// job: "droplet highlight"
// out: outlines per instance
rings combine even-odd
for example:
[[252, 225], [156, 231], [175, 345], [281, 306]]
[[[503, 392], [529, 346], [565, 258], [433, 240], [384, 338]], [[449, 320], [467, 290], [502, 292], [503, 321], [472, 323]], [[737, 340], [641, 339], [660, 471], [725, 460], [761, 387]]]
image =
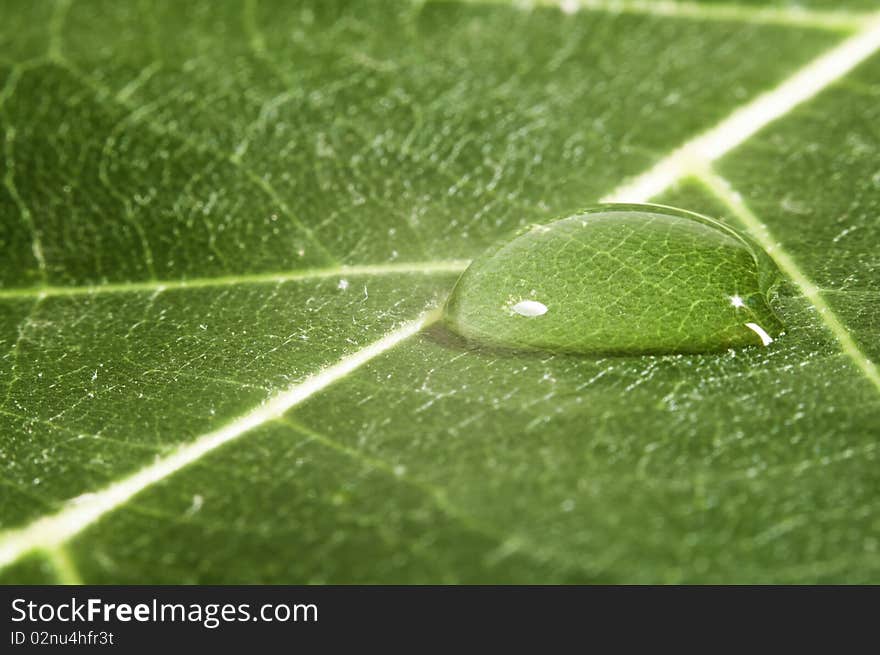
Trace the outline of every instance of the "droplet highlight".
[[602, 205], [544, 225], [534, 226], [498, 243], [473, 261], [457, 282], [445, 308], [445, 324], [467, 340], [492, 347], [594, 354], [685, 353], [709, 352], [749, 346], [768, 347], [784, 328], [771, 306], [780, 273], [768, 255], [747, 237], [712, 218], [675, 208], [652, 205]]
[[521, 316], [532, 317], [541, 316], [547, 312], [547, 306], [539, 302], [531, 300], [524, 300], [518, 302], [511, 307], [512, 311]]

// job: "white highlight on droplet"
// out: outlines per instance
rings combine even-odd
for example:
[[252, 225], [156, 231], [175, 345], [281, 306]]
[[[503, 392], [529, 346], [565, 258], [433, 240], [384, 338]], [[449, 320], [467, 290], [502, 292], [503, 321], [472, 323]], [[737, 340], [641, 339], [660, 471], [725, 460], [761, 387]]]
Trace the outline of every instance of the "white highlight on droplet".
[[760, 337], [763, 345], [766, 346], [774, 341], [764, 329], [759, 325], [753, 322], [749, 322], [744, 325], [754, 332]]
[[529, 317], [533, 317], [540, 316], [548, 312], [547, 306], [540, 302], [532, 300], [524, 300], [517, 303], [511, 307], [512, 311], [522, 316]]
[[739, 308], [744, 306], [744, 302], [742, 298], [738, 295], [730, 296], [730, 301], [732, 306]]
[[347, 279], [340, 279], [336, 287], [340, 290], [344, 290], [348, 289], [349, 285], [349, 283]]

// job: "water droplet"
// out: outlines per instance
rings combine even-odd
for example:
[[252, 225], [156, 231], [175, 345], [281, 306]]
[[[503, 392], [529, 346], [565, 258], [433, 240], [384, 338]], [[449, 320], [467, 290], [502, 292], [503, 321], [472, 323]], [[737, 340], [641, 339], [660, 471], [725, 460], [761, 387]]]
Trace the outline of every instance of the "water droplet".
[[458, 281], [445, 309], [445, 322], [450, 328], [472, 342], [496, 347], [594, 354], [681, 353], [724, 351], [733, 347], [770, 345], [784, 327], [769, 305], [780, 276], [770, 257], [757, 245], [731, 228], [708, 217], [673, 208], [654, 205], [601, 205], [573, 216], [528, 229], [502, 241], [474, 260]]

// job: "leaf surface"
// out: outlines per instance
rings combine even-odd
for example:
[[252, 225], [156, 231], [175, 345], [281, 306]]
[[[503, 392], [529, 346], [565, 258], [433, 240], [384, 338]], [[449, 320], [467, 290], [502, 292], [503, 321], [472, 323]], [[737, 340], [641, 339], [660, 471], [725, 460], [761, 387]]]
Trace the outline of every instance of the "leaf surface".
[[726, 220], [768, 246], [789, 281], [780, 308], [788, 330], [773, 346], [708, 355], [604, 357], [495, 353], [468, 349], [432, 321], [465, 263], [511, 231], [592, 205], [852, 35], [846, 31], [763, 19], [731, 20], [651, 11], [582, 11], [461, 3], [169, 3], [146, 6], [111, 3], [20, 3], [0, 35], [0, 118], [5, 135], [0, 204], [4, 266], [0, 272], [0, 435], [0, 557], [6, 581], [169, 582], [264, 582], [877, 581], [876, 445], [880, 420], [880, 382], [871, 377], [880, 342], [876, 315], [880, 196], [876, 178], [879, 62], [876, 57], [764, 129], [709, 168], [695, 166], [655, 199]]

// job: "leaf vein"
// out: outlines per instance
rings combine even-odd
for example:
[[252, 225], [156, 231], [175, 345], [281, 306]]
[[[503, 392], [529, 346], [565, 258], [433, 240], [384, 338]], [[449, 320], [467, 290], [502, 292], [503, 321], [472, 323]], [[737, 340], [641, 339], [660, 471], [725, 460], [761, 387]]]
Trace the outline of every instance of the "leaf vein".
[[68, 504], [55, 514], [39, 518], [24, 527], [0, 534], [0, 568], [12, 563], [25, 554], [39, 548], [50, 548], [62, 544], [107, 514], [123, 505], [143, 490], [173, 475], [216, 449], [269, 422], [278, 419], [291, 408], [350, 374], [365, 364], [439, 320], [440, 310], [432, 309], [413, 320], [400, 326], [372, 344], [344, 357], [331, 366], [315, 373], [268, 398], [259, 405], [216, 430], [200, 435], [192, 441], [177, 448], [173, 452], [96, 492], [90, 493], [80, 502]]
[[431, 261], [379, 264], [349, 265], [278, 272], [170, 280], [155, 280], [76, 286], [43, 286], [0, 289], [0, 300], [21, 298], [63, 296], [86, 296], [113, 293], [153, 293], [173, 290], [250, 285], [265, 285], [313, 279], [320, 279], [344, 276], [378, 276], [382, 275], [459, 273], [467, 267], [469, 260], [435, 260]]
[[70, 76], [99, 97], [108, 99], [130, 112], [129, 119], [145, 127], [155, 134], [173, 137], [197, 151], [213, 156], [217, 161], [230, 164], [240, 171], [249, 182], [259, 189], [278, 207], [324, 256], [328, 264], [336, 263], [336, 258], [323, 246], [309, 227], [297, 218], [288, 204], [269, 181], [246, 165], [233, 153], [224, 153], [209, 144], [199, 142], [191, 136], [169, 127], [163, 126], [148, 117], [149, 111], [155, 104], [137, 107], [101, 83], [92, 76], [81, 70], [71, 61], [63, 57], [55, 57], [49, 60], [63, 70], [67, 71]]
[[861, 350], [845, 326], [824, 299], [819, 289], [801, 269], [797, 263], [779, 244], [768, 229], [734, 190], [726, 179], [717, 174], [710, 166], [695, 172], [694, 176], [743, 223], [758, 242], [774, 260], [780, 268], [797, 286], [801, 292], [818, 311], [818, 315], [838, 342], [842, 350], [855, 364], [873, 386], [880, 392], [880, 372], [877, 367]]
[[[765, 24], [836, 31], [856, 30], [864, 23], [867, 13], [841, 10], [821, 10], [798, 7], [755, 7], [732, 2], [727, 2], [709, 5], [685, 0], [532, 0], [539, 6], [551, 7], [556, 6], [566, 13], [574, 13], [580, 10], [588, 11], [633, 14], [661, 17], [734, 22], [761, 25]], [[462, 0], [469, 3], [477, 0]]]

